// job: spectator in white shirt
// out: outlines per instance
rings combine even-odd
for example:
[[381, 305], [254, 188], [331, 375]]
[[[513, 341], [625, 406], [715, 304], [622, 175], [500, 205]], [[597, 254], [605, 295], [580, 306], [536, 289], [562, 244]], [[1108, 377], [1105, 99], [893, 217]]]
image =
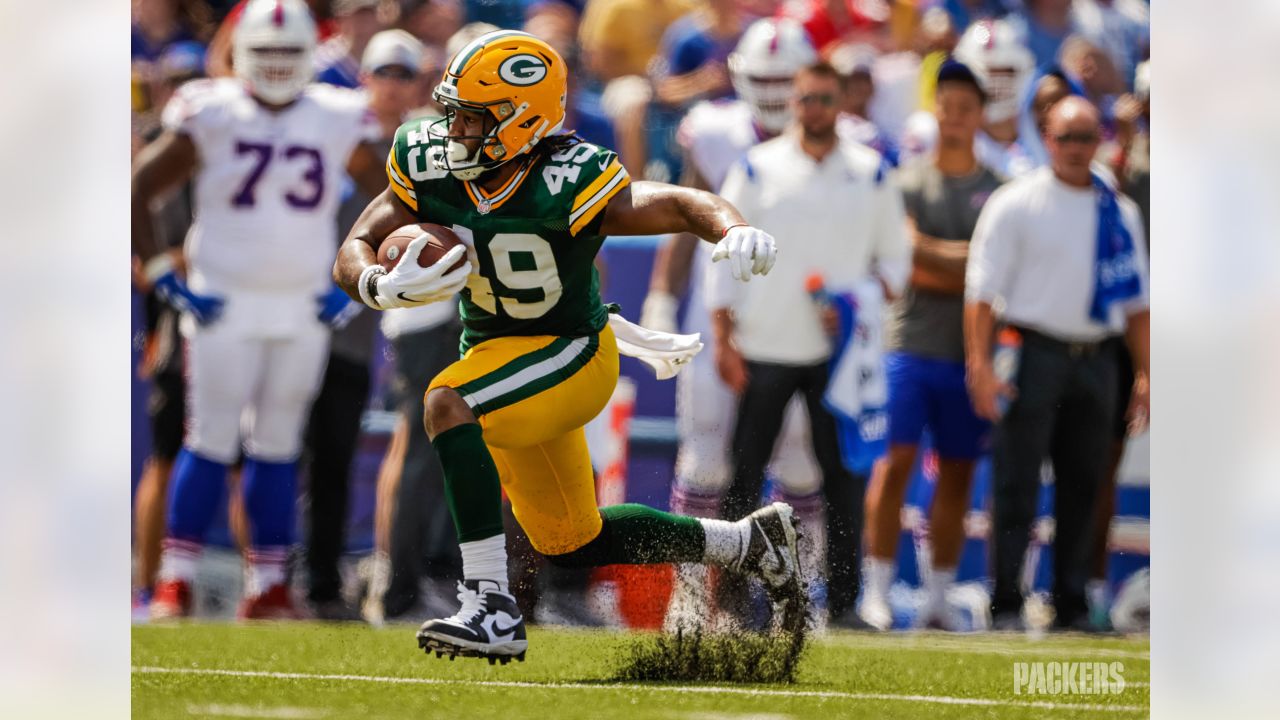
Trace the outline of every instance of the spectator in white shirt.
[[792, 103], [796, 122], [779, 137], [755, 146], [728, 174], [720, 194], [739, 208], [749, 223], [774, 235], [779, 245], [778, 261], [770, 273], [747, 284], [723, 282], [725, 269], [713, 264], [708, 286], [717, 368], [725, 383], [741, 396], [730, 450], [734, 477], [722, 506], [723, 517], [740, 517], [759, 505], [765, 469], [780, 431], [786, 405], [797, 392], [803, 395], [810, 420], [813, 449], [821, 470], [827, 506], [829, 597], [832, 614], [851, 613], [857, 580], [855, 558], [860, 535], [864, 479], [853, 476], [843, 465], [834, 418], [824, 406], [835, 322], [833, 311], [816, 303], [806, 289], [807, 278], [817, 273], [829, 289], [847, 290], [878, 274], [887, 291], [895, 294], [904, 288], [911, 263], [900, 193], [888, 180], [882, 158], [868, 147], [841, 139], [836, 132], [841, 87], [838, 73], [825, 62], [802, 69], [794, 78]]
[[[1123, 334], [1133, 358], [1135, 374], [1129, 413], [1136, 425], [1144, 423], [1148, 411], [1149, 301], [1142, 223], [1137, 207], [1094, 174], [1089, 166], [1099, 144], [1099, 114], [1084, 98], [1070, 96], [1051, 108], [1044, 137], [1052, 164], [1000, 188], [985, 206], [975, 230], [966, 272], [965, 330], [967, 378], [976, 412], [997, 423], [994, 438], [994, 572], [993, 621], [998, 630], [1021, 627], [1020, 573], [1035, 510], [1042, 460], [1051, 458], [1055, 474], [1054, 603], [1056, 628], [1088, 628], [1084, 593], [1096, 492], [1107, 470], [1117, 379], [1114, 338]], [[1012, 376], [998, 378], [991, 362], [996, 318], [1021, 336], [1020, 363]]]

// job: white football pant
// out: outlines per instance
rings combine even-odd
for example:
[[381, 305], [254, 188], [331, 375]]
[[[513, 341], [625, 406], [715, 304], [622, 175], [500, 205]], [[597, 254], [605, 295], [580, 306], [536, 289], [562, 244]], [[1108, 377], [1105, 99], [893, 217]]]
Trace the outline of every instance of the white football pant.
[[[727, 490], [732, 478], [731, 445], [736, 418], [737, 398], [724, 384], [716, 371], [714, 352], [700, 352], [677, 377], [676, 415], [679, 444], [675, 469], [676, 487], [694, 495], [719, 496]], [[807, 411], [799, 394], [787, 405], [786, 416], [767, 472], [788, 494], [802, 496], [819, 492], [822, 484], [821, 472], [812, 451]]]
[[188, 401], [185, 446], [202, 457], [231, 465], [239, 457], [242, 437], [246, 455], [267, 462], [290, 462], [300, 455], [304, 425], [327, 363], [330, 330], [315, 317], [318, 310], [314, 296], [237, 292], [225, 297], [224, 315], [209, 327], [198, 327], [190, 317], [183, 318], [183, 330], [187, 340]]

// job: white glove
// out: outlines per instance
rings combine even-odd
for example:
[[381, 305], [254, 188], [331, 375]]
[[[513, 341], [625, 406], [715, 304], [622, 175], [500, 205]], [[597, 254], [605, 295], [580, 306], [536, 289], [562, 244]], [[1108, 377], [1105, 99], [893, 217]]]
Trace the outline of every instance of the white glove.
[[460, 245], [452, 248], [436, 262], [429, 267], [423, 268], [418, 265], [418, 257], [430, 237], [425, 232], [409, 243], [399, 263], [388, 273], [379, 265], [368, 266], [362, 273], [359, 283], [359, 292], [365, 303], [376, 309], [382, 310], [399, 307], [413, 307], [450, 299], [466, 285], [468, 275], [473, 271], [469, 260], [456, 270], [447, 270], [466, 254], [466, 248]]
[[668, 292], [650, 290], [642, 306], [641, 316], [638, 324], [647, 329], [667, 333], [678, 333], [677, 315], [680, 301]]
[[739, 281], [747, 282], [752, 274], [766, 275], [775, 263], [777, 252], [776, 243], [771, 235], [759, 229], [744, 225], [730, 227], [722, 240], [715, 245], [712, 257], [713, 262], [728, 259], [733, 276]]

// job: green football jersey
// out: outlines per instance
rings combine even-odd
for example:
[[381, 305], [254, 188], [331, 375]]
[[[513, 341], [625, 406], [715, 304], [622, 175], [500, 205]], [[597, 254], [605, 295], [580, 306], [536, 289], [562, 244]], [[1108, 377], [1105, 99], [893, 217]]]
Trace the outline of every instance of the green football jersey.
[[603, 241], [599, 228], [607, 202], [631, 181], [614, 152], [576, 138], [558, 137], [541, 141], [549, 144], [516, 161], [522, 166], [503, 187], [488, 195], [474, 182], [462, 181], [435, 167], [432, 156], [444, 153], [444, 140], [429, 136], [426, 129], [436, 118], [410, 121], [398, 129], [386, 166], [391, 188], [419, 220], [449, 227], [472, 248], [468, 254], [474, 269], [461, 296], [460, 308], [464, 327], [462, 350], [496, 337], [516, 335], [586, 336], [600, 331], [607, 322], [607, 310], [599, 297], [599, 280], [593, 261]]

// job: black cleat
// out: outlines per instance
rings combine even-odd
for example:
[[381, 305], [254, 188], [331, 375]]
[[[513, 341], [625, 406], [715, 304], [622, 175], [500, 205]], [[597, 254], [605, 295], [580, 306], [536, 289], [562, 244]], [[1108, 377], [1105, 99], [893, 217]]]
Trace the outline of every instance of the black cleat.
[[808, 597], [799, 573], [798, 537], [797, 524], [793, 509], [785, 503], [776, 502], [750, 514], [741, 521], [750, 524], [750, 536], [745, 553], [730, 569], [760, 578], [774, 608], [774, 621], [784, 632], [797, 633], [803, 630], [808, 609]]
[[500, 592], [496, 583], [484, 580], [467, 580], [458, 584], [461, 609], [450, 618], [429, 620], [423, 624], [417, 634], [419, 647], [429, 653], [435, 652], [438, 658], [448, 652], [451, 661], [459, 656], [488, 658], [491, 665], [500, 659], [505, 666], [513, 656], [523, 660], [527, 645], [524, 623], [514, 598], [510, 594]]

